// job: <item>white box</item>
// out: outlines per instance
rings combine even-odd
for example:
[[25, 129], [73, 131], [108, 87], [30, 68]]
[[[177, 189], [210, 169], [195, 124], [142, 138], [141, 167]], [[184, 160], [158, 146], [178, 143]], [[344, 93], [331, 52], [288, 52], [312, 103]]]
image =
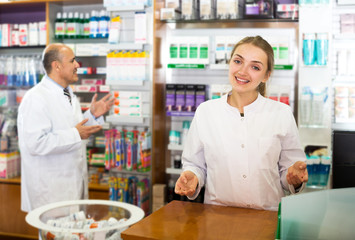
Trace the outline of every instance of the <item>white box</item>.
[[147, 17], [145, 12], [136, 12], [135, 15], [135, 26], [134, 30], [135, 36], [135, 43], [140, 43], [144, 44], [147, 43]]
[[20, 24], [19, 27], [19, 45], [22, 46], [28, 46], [28, 25], [26, 24]]
[[2, 41], [1, 46], [6, 47], [12, 46], [11, 45], [11, 25], [9, 24], [2, 24]]
[[38, 23], [36, 22], [32, 23], [29, 23], [29, 36], [28, 41], [29, 39], [29, 45], [31, 46], [35, 46], [39, 45], [39, 32]]
[[47, 41], [47, 26], [45, 21], [41, 21], [43, 22], [39, 22], [39, 45], [46, 45]]
[[96, 74], [106, 74], [106, 67], [97, 67], [96, 70]]
[[142, 97], [142, 92], [134, 91], [114, 91], [113, 94], [114, 97], [118, 99], [141, 99]]
[[107, 93], [110, 92], [110, 86], [108, 85], [98, 85], [98, 90], [99, 92], [103, 92]]

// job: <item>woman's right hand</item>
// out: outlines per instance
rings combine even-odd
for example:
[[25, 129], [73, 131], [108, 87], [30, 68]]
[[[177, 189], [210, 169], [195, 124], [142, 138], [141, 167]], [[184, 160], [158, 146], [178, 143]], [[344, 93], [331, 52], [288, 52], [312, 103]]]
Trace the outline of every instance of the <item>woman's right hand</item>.
[[193, 172], [189, 171], [186, 171], [182, 172], [179, 178], [176, 183], [175, 188], [175, 193], [181, 195], [181, 196], [185, 195], [189, 197], [193, 196], [196, 190], [197, 185], [198, 183], [198, 179], [196, 175]]

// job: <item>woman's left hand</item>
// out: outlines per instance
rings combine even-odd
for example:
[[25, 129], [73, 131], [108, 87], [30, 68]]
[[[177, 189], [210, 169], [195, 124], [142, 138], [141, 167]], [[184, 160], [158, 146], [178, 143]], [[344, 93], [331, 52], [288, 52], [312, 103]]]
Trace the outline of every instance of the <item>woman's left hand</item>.
[[289, 184], [294, 186], [295, 189], [299, 187], [303, 182], [307, 182], [308, 180], [307, 164], [306, 163], [301, 161], [298, 161], [290, 167], [288, 168], [288, 172], [286, 177]]

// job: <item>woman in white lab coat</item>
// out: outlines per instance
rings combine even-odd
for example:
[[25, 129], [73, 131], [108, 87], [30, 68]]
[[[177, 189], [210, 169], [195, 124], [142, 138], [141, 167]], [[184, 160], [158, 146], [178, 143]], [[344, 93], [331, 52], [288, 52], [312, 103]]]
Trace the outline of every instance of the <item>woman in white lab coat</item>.
[[[83, 116], [79, 102], [69, 86], [79, 80], [76, 72], [79, 65], [76, 61], [73, 51], [63, 44], [52, 44], [45, 49], [43, 59], [46, 75], [41, 82], [26, 93], [20, 105], [18, 115], [18, 132], [22, 163], [21, 170], [21, 209], [26, 212], [49, 203], [66, 200], [76, 200], [88, 197], [88, 178], [86, 160], [86, 145], [84, 140], [94, 133], [100, 130], [103, 122], [102, 115], [109, 110], [113, 103], [113, 99], [109, 99], [110, 95], [105, 96], [100, 101], [96, 101], [96, 94], [93, 99], [90, 108]], [[62, 92], [66, 87], [69, 92], [70, 98]]]
[[195, 199], [204, 185], [205, 187], [204, 203], [211, 204], [273, 210], [277, 210], [280, 202], [286, 191], [293, 193], [300, 192], [303, 188], [308, 179], [304, 153], [300, 144], [297, 127], [290, 107], [286, 104], [265, 98], [265, 85], [268, 80], [273, 69], [274, 62], [273, 49], [262, 37], [245, 37], [234, 47], [229, 64], [229, 79], [232, 89], [230, 93], [225, 95], [219, 99], [211, 100], [201, 104], [197, 109], [189, 130], [182, 156], [183, 172], [175, 184], [175, 193], [186, 196], [190, 199]]

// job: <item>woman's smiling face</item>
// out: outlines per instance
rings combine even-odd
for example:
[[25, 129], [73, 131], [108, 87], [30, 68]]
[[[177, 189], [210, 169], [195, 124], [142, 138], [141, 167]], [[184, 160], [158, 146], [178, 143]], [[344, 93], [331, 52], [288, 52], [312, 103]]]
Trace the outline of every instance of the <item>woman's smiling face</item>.
[[268, 79], [270, 75], [268, 70], [267, 59], [267, 54], [260, 48], [253, 45], [253, 44], [246, 43], [237, 47], [234, 52], [230, 61], [229, 66], [229, 80], [234, 92], [241, 94], [250, 93], [257, 93], [257, 89], [260, 83], [263, 82], [265, 83]]

